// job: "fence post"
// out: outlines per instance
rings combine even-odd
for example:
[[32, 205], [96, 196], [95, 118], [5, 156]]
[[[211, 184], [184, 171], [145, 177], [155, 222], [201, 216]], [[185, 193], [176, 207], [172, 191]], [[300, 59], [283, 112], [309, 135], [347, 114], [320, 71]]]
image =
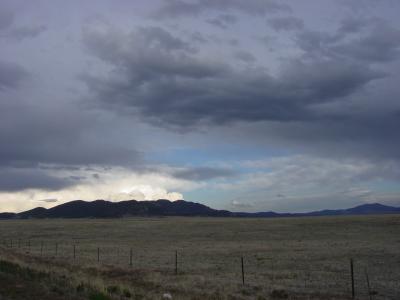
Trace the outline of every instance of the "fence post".
[[178, 252], [176, 249], [175, 254], [175, 275], [178, 275]]
[[241, 257], [241, 263], [242, 279], [242, 284], [245, 285], [244, 269], [244, 260], [242, 255]]
[[133, 250], [134, 249], [130, 248], [130, 257], [129, 264], [132, 268], [132, 262]]
[[368, 291], [369, 299], [372, 300], [372, 296], [370, 287], [370, 283], [368, 274], [367, 269], [365, 269], [365, 273], [367, 286]]
[[55, 255], [57, 258], [58, 252], [58, 244], [56, 241], [55, 248]]
[[354, 276], [354, 272], [353, 259], [350, 259], [350, 263], [351, 279], [351, 283], [352, 295], [352, 299], [356, 298], [355, 297], [355, 293]]
[[22, 247], [21, 246], [21, 239], [19, 237], [18, 242], [18, 248]]
[[100, 260], [100, 249], [98, 246], [97, 251], [97, 262], [101, 261]]
[[43, 256], [43, 241], [41, 241], [40, 255], [41, 256]]
[[76, 255], [76, 247], [74, 243], [73, 248], [73, 258], [75, 261]]
[[13, 248], [13, 241], [11, 237], [10, 242], [10, 247]]
[[30, 253], [31, 243], [29, 238], [28, 243], [28, 253]]

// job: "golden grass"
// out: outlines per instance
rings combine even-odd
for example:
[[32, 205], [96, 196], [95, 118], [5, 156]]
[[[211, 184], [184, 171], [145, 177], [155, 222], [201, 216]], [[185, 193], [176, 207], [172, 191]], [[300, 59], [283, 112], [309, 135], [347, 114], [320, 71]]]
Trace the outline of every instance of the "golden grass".
[[[159, 299], [164, 292], [170, 292], [175, 299], [269, 299], [273, 296], [284, 297], [286, 293], [290, 299], [347, 299], [350, 295], [349, 258], [355, 260], [356, 292], [360, 299], [368, 299], [365, 275], [365, 269], [369, 275], [372, 290], [378, 292], [373, 299], [400, 299], [400, 215], [383, 216], [291, 218], [271, 219], [192, 218], [135, 218], [111, 220], [14, 220], [0, 221], [0, 242], [3, 246], [2, 256], [12, 256], [20, 262], [75, 276], [77, 282], [84, 280], [96, 283], [100, 289], [112, 285], [131, 290], [138, 298]], [[243, 254], [246, 286], [242, 286], [240, 258]], [[175, 256], [178, 250], [178, 276], [174, 276]], [[129, 266], [130, 247], [133, 251], [133, 267]], [[73, 259], [73, 245], [76, 245], [76, 260]], [[100, 247], [100, 263], [97, 262], [97, 251]], [[41, 242], [43, 242], [43, 257], [40, 257]], [[58, 243], [58, 253], [55, 259], [55, 244]], [[12, 238], [13, 248], [9, 248]]]

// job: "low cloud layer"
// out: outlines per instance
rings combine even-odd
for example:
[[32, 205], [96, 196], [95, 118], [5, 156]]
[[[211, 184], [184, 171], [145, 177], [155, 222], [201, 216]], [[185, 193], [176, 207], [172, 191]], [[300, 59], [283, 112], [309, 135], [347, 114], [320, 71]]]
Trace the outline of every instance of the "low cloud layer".
[[235, 171], [231, 169], [225, 168], [200, 167], [196, 168], [184, 168], [173, 171], [172, 175], [177, 178], [192, 181], [197, 181], [210, 180], [218, 178], [228, 178], [236, 175]]
[[6, 192], [20, 191], [20, 190], [33, 188], [49, 190], [59, 190], [74, 184], [73, 178], [60, 178], [49, 175], [42, 171], [37, 169], [13, 168], [2, 168], [0, 175], [0, 190]]
[[357, 159], [337, 159], [316, 158], [309, 156], [289, 156], [258, 161], [248, 161], [243, 163], [243, 167], [250, 168], [253, 172], [242, 176], [238, 181], [218, 184], [218, 188], [228, 191], [235, 191], [236, 196], [231, 204], [233, 210], [239, 210], [248, 205], [250, 210], [308, 211], [313, 210], [313, 206], [320, 201], [324, 201], [326, 208], [339, 208], [348, 207], [362, 203], [368, 203], [381, 202], [389, 204], [397, 203], [392, 201], [400, 194], [371, 190], [371, 186], [379, 186], [382, 181], [391, 186], [400, 180], [400, 173], [398, 169], [398, 162], [392, 161], [382, 164], [382, 162], [373, 162]]

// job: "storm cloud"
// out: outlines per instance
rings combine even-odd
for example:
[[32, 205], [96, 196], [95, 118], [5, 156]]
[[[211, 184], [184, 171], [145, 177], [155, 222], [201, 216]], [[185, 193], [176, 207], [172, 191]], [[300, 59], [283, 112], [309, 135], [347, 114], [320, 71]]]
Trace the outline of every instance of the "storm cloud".
[[96, 100], [106, 107], [123, 111], [129, 111], [145, 116], [144, 120], [162, 126], [171, 125], [190, 127], [202, 122], [221, 124], [237, 121], [248, 121], [253, 122], [270, 120], [277, 121], [289, 121], [317, 119], [318, 115], [311, 107], [316, 104], [337, 101], [356, 92], [372, 81], [383, 77], [385, 74], [366, 65], [355, 62], [343, 62], [333, 59], [327, 60], [293, 61], [284, 66], [279, 74], [273, 75], [259, 68], [238, 69], [224, 62], [209, 61], [196, 56], [194, 49], [190, 49], [185, 42], [162, 29], [152, 27], [125, 34], [107, 30], [100, 32], [85, 31], [85, 43], [90, 51], [113, 66], [112, 71], [105, 77], [86, 76], [86, 80]]
[[36, 188], [48, 190], [59, 190], [66, 187], [76, 184], [75, 180], [70, 178], [63, 178], [55, 177], [44, 172], [38, 169], [12, 168], [1, 168], [0, 177], [0, 190], [8, 192], [24, 190], [25, 189]]
[[[398, 57], [398, 29], [381, 20], [374, 19], [370, 22], [344, 19], [338, 22], [337, 29], [332, 32], [311, 31], [303, 27], [296, 17], [272, 19], [276, 30], [288, 30], [297, 23], [294, 40], [300, 55], [285, 60], [274, 73], [263, 68], [238, 65], [228, 60], [214, 61], [203, 57], [198, 49], [189, 47], [187, 41], [162, 28], [141, 28], [132, 32], [124, 32], [116, 28], [103, 27], [101, 31], [85, 28], [84, 43], [90, 52], [107, 63], [112, 68], [109, 73], [101, 77], [88, 74], [85, 80], [99, 106], [126, 115], [139, 116], [143, 122], [174, 130], [185, 131], [212, 126], [225, 126], [231, 123], [255, 123], [260, 131], [268, 132], [269, 136], [300, 144], [304, 142], [309, 146], [327, 153], [336, 148], [343, 155], [387, 156], [396, 157], [399, 146], [396, 131], [398, 124], [398, 106], [383, 102], [379, 114], [371, 104], [372, 93], [387, 88], [384, 79], [392, 76], [390, 68], [377, 67], [376, 63], [396, 61]], [[254, 62], [255, 58], [247, 52], [238, 50], [234, 56], [239, 60]], [[361, 99], [369, 91], [370, 95]], [[338, 141], [345, 142], [340, 147]]]
[[348, 1], [204, 0], [130, 1], [120, 2], [100, 0], [95, 3], [43, 1], [40, 7], [29, 2], [16, 0], [0, 3], [0, 141], [0, 196], [4, 209], [16, 210], [30, 207], [42, 199], [58, 199], [58, 203], [76, 199], [92, 200], [100, 198], [118, 201], [130, 197], [146, 200], [161, 197], [198, 201], [216, 208], [237, 208], [253, 210], [293, 207], [310, 210], [376, 200], [391, 201], [400, 195], [398, 174], [400, 141], [397, 130], [400, 126], [399, 80], [400, 60], [400, 25], [396, 13], [400, 5], [390, 0], [374, 1], [368, 0], [352, 3]]

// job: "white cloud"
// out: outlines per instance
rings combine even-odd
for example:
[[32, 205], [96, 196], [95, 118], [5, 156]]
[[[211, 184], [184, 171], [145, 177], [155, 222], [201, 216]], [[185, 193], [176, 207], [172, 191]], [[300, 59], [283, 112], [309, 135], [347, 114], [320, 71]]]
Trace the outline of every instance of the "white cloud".
[[396, 180], [400, 179], [400, 173], [396, 161], [377, 161], [350, 159], [335, 159], [315, 157], [304, 155], [296, 155], [262, 160], [246, 161], [242, 163], [243, 167], [251, 168], [258, 171], [248, 175], [246, 179], [242, 184], [252, 183], [252, 185], [268, 187], [290, 188], [304, 186], [325, 186], [336, 187], [351, 186], [355, 183], [365, 182], [375, 180]]
[[[0, 193], [0, 211], [21, 211], [33, 208], [38, 206], [38, 201], [41, 201], [40, 206], [49, 207], [74, 200], [84, 200], [89, 201], [100, 199], [113, 201], [130, 200], [134, 199], [142, 201], [149, 200], [167, 199], [172, 201], [184, 199], [182, 192], [198, 187], [199, 184], [185, 180], [175, 178], [167, 173], [161, 166], [158, 171], [142, 173], [119, 167], [111, 168], [107, 169], [99, 167], [91, 167], [91, 168], [75, 170], [52, 170], [55, 176], [63, 177], [74, 176], [81, 179], [81, 183], [77, 185], [65, 188], [58, 191], [49, 191], [37, 189], [32, 189], [16, 192], [4, 192]], [[57, 199], [57, 203], [49, 201], [45, 201], [42, 199]]]
[[165, 189], [160, 187], [156, 187], [149, 185], [136, 185], [138, 186], [133, 186], [119, 193], [111, 194], [107, 200], [118, 201], [133, 199], [141, 201], [149, 200], [153, 200], [164, 199], [172, 201], [181, 200], [183, 199], [183, 194], [176, 192], [169, 192]]
[[391, 196], [379, 190], [380, 183], [397, 182], [400, 177], [398, 166], [393, 161], [379, 162], [351, 159], [345, 159], [341, 160], [300, 155], [242, 162], [240, 165], [250, 171], [234, 182], [215, 183], [216, 187], [229, 193], [234, 192], [236, 199], [228, 206], [230, 207], [240, 199], [240, 204], [253, 204], [251, 211], [275, 210], [284, 211], [305, 211], [328, 208], [344, 208], [363, 203], [379, 202], [393, 204], [394, 195], [400, 195], [399, 191], [394, 191]]

